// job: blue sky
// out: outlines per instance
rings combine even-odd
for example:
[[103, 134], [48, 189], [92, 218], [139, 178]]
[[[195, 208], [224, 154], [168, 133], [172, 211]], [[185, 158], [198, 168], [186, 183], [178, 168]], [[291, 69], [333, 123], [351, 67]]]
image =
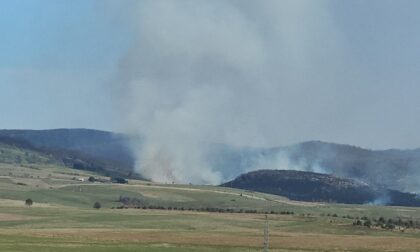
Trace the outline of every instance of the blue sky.
[[110, 109], [108, 93], [105, 87], [105, 82], [109, 79], [128, 38], [121, 28], [113, 25], [112, 20], [98, 11], [99, 2], [79, 0], [74, 1], [56, 0], [19, 0], [15, 1], [0, 1], [0, 105], [4, 110], [0, 124], [0, 128], [34, 128], [77, 127], [112, 128], [109, 118]]
[[[333, 34], [333, 37], [314, 35], [296, 42], [313, 51], [328, 52], [331, 43], [338, 47], [337, 51], [347, 56], [343, 57], [333, 53], [325, 58], [315, 56], [316, 66], [307, 66], [320, 74], [319, 81], [332, 82], [325, 85], [310, 86], [308, 91], [285, 87], [286, 93], [290, 93], [292, 98], [289, 102], [294, 109], [283, 112], [291, 116], [289, 121], [267, 121], [272, 127], [263, 128], [268, 132], [276, 130], [277, 124], [283, 124], [287, 133], [279, 133], [269, 145], [284, 144], [313, 139], [347, 143], [374, 148], [409, 148], [420, 147], [420, 51], [420, 2], [413, 0], [394, 1], [390, 0], [320, 1], [316, 3], [308, 1], [298, 1], [302, 10], [315, 20], [320, 20], [322, 34]], [[121, 71], [119, 62], [132, 52], [130, 48], [136, 43], [141, 44], [154, 34], [148, 30], [136, 31], [138, 23], [150, 20], [139, 17], [146, 1], [36, 0], [0, 0], [0, 128], [28, 128], [39, 129], [63, 127], [84, 127], [119, 131], [125, 128], [121, 123], [121, 110], [116, 111], [115, 106], [125, 100], [115, 96], [115, 80]], [[239, 7], [245, 17], [253, 18], [253, 5], [260, 1], [247, 1], [251, 7]], [[324, 68], [319, 68], [327, 62], [341, 66], [334, 68], [334, 78], [330, 78]], [[298, 96], [312, 104], [307, 107], [299, 107], [302, 102], [294, 104]], [[149, 57], [145, 62], [157, 62], [160, 58], [146, 53]], [[169, 61], [159, 67], [170, 68], [174, 64]], [[149, 28], [160, 31], [160, 22]], [[290, 22], [300, 22], [300, 16], [292, 17]], [[167, 49], [155, 47], [156, 53]], [[181, 8], [173, 8], [174, 11], [186, 11]], [[161, 15], [158, 10], [152, 17]], [[134, 109], [127, 113], [139, 113]], [[144, 62], [137, 63], [144, 68]], [[140, 47], [141, 51], [150, 47]], [[240, 2], [234, 0], [222, 2]], [[292, 48], [304, 48], [300, 45]], [[305, 24], [298, 23], [298, 28]], [[139, 68], [134, 64], [133, 69]], [[331, 123], [324, 123], [330, 119]]]
[[26, 66], [44, 68], [58, 67], [63, 68], [68, 67], [91, 68], [101, 67], [114, 62], [125, 40], [116, 27], [112, 26], [112, 20], [107, 18], [104, 13], [99, 13], [100, 2], [79, 0], [70, 1], [60, 0], [18, 0], [14, 1], [0, 1], [0, 26], [3, 33], [1, 51], [2, 59], [0, 63], [2, 67], [15, 66], [19, 67]]

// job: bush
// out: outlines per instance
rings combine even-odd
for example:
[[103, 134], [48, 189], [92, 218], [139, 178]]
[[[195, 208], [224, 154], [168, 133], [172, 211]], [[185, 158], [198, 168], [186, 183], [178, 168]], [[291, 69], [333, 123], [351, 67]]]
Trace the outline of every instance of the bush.
[[126, 184], [129, 182], [125, 179], [120, 177], [113, 177], [112, 179], [111, 177], [111, 182], [115, 183]]
[[25, 202], [25, 205], [30, 206], [34, 205], [33, 204], [33, 203], [32, 199], [28, 198]]
[[372, 224], [370, 220], [366, 220], [363, 225], [369, 228], [373, 225]]
[[125, 206], [134, 207], [139, 207], [147, 205], [147, 204], [146, 200], [142, 197], [138, 198], [133, 198], [127, 197], [120, 195], [119, 200], [119, 202], [123, 203]]
[[98, 209], [102, 208], [101, 207], [101, 204], [99, 202], [95, 202], [93, 206], [93, 208]]
[[90, 182], [94, 182], [97, 180], [92, 176], [90, 176], [88, 180]]

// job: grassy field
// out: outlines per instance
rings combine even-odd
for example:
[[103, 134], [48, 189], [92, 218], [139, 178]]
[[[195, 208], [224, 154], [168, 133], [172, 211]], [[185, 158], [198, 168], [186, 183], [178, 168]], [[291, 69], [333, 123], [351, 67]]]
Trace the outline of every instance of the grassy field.
[[[383, 216], [387, 218], [409, 218], [415, 220], [420, 219], [420, 211], [415, 208], [391, 207], [294, 202], [277, 196], [232, 189], [208, 186], [180, 185], [168, 185], [132, 180], [126, 185], [106, 183], [93, 183], [79, 181], [96, 174], [61, 167], [54, 164], [0, 164], [0, 251], [172, 251], [262, 251], [265, 214], [229, 213], [217, 213], [190, 211], [137, 209], [111, 209], [122, 205], [118, 200], [120, 196], [143, 198], [150, 204], [179, 209], [215, 207], [224, 209], [270, 211], [291, 211], [294, 215], [269, 214], [270, 236], [270, 251], [420, 251], [420, 231], [415, 229], [395, 230], [376, 229], [353, 225], [354, 218], [365, 216], [372, 218]], [[25, 206], [24, 200], [30, 197], [35, 203], [31, 206]], [[100, 202], [102, 206], [100, 210], [93, 209], [94, 202]], [[104, 181], [108, 178], [101, 177]]]

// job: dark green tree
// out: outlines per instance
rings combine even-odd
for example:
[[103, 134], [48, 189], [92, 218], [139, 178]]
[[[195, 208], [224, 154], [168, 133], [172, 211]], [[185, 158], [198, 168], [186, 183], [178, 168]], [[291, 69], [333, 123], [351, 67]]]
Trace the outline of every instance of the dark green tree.
[[29, 198], [27, 200], [26, 198], [25, 205], [29, 206], [32, 206], [33, 204], [33, 200]]
[[93, 208], [98, 209], [102, 208], [101, 207], [101, 206], [100, 202], [95, 202], [93, 206]]

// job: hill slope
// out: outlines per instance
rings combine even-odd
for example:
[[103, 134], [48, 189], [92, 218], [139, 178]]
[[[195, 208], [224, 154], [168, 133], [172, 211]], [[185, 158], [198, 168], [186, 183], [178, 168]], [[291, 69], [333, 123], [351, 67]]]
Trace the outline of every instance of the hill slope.
[[227, 187], [251, 190], [261, 192], [279, 195], [287, 197], [292, 200], [334, 202], [352, 204], [381, 203], [388, 205], [411, 206], [420, 206], [420, 201], [415, 194], [403, 193], [398, 191], [381, 188], [372, 187], [365, 183], [350, 179], [341, 178], [330, 175], [308, 172], [284, 170], [261, 170], [244, 174], [229, 182], [222, 185]]
[[[393, 150], [377, 151], [346, 145], [314, 141], [289, 146], [272, 148], [249, 148], [237, 147], [221, 144], [209, 144], [206, 159], [212, 169], [221, 173], [224, 181], [228, 181], [245, 172], [254, 170], [269, 169], [296, 170], [317, 172], [334, 175], [339, 177], [356, 179], [377, 187], [384, 187], [397, 190], [411, 192], [420, 192], [420, 149], [412, 150]], [[15, 140], [28, 147], [36, 149], [47, 154], [52, 154], [68, 166], [81, 169], [101, 171], [111, 174], [119, 174], [126, 177], [133, 172], [135, 158], [130, 147], [134, 143], [141, 146], [140, 137], [135, 137], [109, 132], [85, 129], [56, 129], [54, 130], [0, 130], [0, 137]]]
[[95, 158], [114, 160], [128, 165], [132, 165], [133, 159], [129, 146], [129, 138], [123, 134], [119, 134], [103, 131], [87, 129], [55, 129], [51, 130], [0, 130], [0, 136], [6, 136], [6, 137], [25, 141], [35, 147], [50, 150], [68, 150], [85, 153], [85, 154]]
[[315, 172], [329, 174], [341, 177], [356, 179], [378, 187], [385, 187], [401, 191], [416, 192], [420, 192], [420, 149], [412, 150], [395, 150], [375, 151], [347, 145], [328, 143], [316, 141], [312, 141], [284, 147], [268, 148], [236, 148], [225, 145], [221, 145], [214, 147], [209, 159], [214, 167], [216, 167], [223, 172], [228, 180], [232, 179], [241, 174], [248, 171], [266, 169], [295, 170]]
[[130, 150], [129, 136], [102, 131], [83, 129], [56, 129], [54, 130], [0, 130], [0, 143], [9, 144], [41, 153], [45, 155], [54, 157], [56, 161], [73, 168], [101, 172], [108, 175], [127, 176], [132, 173], [134, 163], [134, 159]]

